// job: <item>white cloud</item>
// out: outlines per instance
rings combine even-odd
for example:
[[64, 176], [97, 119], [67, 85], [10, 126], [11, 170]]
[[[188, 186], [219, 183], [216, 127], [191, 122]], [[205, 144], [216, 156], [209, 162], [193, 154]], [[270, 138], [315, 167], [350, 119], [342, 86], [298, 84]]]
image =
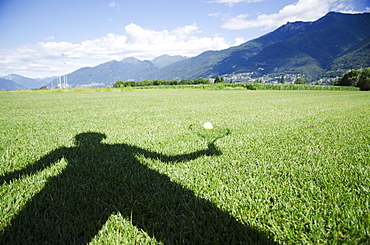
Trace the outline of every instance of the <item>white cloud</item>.
[[55, 36], [51, 36], [44, 38], [44, 41], [51, 41], [55, 40]]
[[229, 18], [222, 26], [222, 28], [234, 30], [238, 30], [252, 28], [260, 28], [264, 30], [268, 30], [279, 26], [289, 21], [291, 22], [296, 21], [312, 21], [317, 19], [321, 17], [330, 11], [353, 12], [353, 0], [299, 0], [295, 4], [288, 5], [283, 8], [277, 13], [266, 15], [268, 14], [263, 14], [259, 15], [256, 19], [247, 19], [250, 16], [242, 14], [235, 17]]
[[108, 6], [109, 7], [113, 8], [114, 7], [117, 5], [115, 1], [113, 1], [109, 3]]
[[245, 40], [236, 38], [235, 43], [229, 43], [222, 37], [199, 37], [200, 28], [195, 24], [179, 27], [172, 30], [168, 30], [164, 29], [159, 31], [147, 29], [132, 23], [125, 27], [125, 34], [122, 35], [110, 33], [103, 37], [92, 40], [88, 40], [78, 43], [47, 41], [23, 46], [10, 50], [1, 50], [0, 55], [0, 67], [1, 75], [5, 75], [13, 73], [31, 77], [43, 77], [61, 74], [66, 74], [84, 66], [94, 66], [113, 59], [118, 60], [132, 56], [141, 59], [151, 59], [163, 54], [190, 56], [195, 56], [206, 50], [218, 50], [227, 48], [232, 45], [237, 45]]
[[222, 14], [219, 12], [215, 13], [210, 13], [206, 16], [214, 17], [218, 17]]
[[235, 38], [235, 41], [233, 45], [231, 46], [238, 46], [246, 42], [243, 37], [238, 37], [240, 38]]

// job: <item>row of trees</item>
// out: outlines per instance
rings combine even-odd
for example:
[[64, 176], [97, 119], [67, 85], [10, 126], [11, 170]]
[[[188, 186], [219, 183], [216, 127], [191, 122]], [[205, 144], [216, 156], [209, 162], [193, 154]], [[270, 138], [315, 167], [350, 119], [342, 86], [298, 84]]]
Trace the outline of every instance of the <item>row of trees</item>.
[[176, 80], [172, 80], [168, 81], [163, 79], [157, 79], [155, 80], [144, 80], [140, 82], [130, 81], [116, 81], [113, 86], [114, 88], [127, 87], [148, 86], [159, 85], [176, 85], [177, 83], [177, 81]]
[[[294, 82], [294, 84], [306, 84], [306, 83], [305, 79], [301, 78], [297, 78]], [[280, 81], [281, 84], [285, 84], [285, 75], [282, 75]]]
[[[214, 79], [204, 78], [200, 78], [193, 80], [189, 80], [181, 79], [180, 81], [174, 80], [154, 79], [156, 80], [144, 80], [140, 82], [130, 81], [116, 81], [113, 86], [114, 88], [127, 87], [153, 86], [162, 85], [190, 85], [203, 84], [220, 83], [224, 83], [225, 81], [224, 77], [220, 77], [218, 76], [213, 80]], [[305, 84], [305, 80], [302, 78], [298, 78], [295, 82], [295, 84]], [[255, 80], [255, 83], [261, 83], [263, 82], [261, 78]], [[285, 83], [284, 74], [281, 79], [280, 83]], [[229, 82], [232, 83], [232, 81]]]
[[[140, 82], [130, 81], [116, 81], [113, 86], [114, 88], [127, 87], [149, 86], [164, 85], [187, 85], [204, 84], [208, 84], [212, 83], [213, 80], [205, 78], [200, 78], [193, 80], [189, 80], [181, 79], [180, 81], [174, 80], [170, 80], [170, 81], [162, 79], [150, 80], [144, 80]], [[224, 78], [222, 77], [216, 77], [216, 78], [213, 83], [224, 82]]]
[[338, 78], [334, 81], [333, 85], [344, 86], [351, 86], [358, 87], [363, 91], [369, 91], [370, 89], [370, 67], [358, 70], [353, 69], [348, 72], [344, 74], [342, 78]]

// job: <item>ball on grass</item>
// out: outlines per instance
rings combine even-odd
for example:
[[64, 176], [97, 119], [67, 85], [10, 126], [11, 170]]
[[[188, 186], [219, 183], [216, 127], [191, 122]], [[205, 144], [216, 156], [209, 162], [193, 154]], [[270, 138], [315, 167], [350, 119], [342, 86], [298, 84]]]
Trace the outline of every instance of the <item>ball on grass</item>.
[[206, 129], [213, 129], [213, 127], [212, 123], [208, 122], [207, 122], [203, 124], [203, 127]]

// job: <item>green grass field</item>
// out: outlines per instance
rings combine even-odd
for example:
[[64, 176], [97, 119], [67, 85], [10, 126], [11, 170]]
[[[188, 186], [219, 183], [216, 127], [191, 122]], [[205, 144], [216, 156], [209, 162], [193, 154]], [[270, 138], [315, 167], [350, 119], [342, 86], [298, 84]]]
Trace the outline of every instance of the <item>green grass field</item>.
[[[370, 234], [370, 93], [354, 91], [257, 91], [235, 90], [226, 91], [178, 90], [150, 90], [146, 91], [65, 93], [0, 93], [0, 244], [125, 244], [344, 244], [369, 244]], [[202, 129], [202, 124], [208, 121], [214, 124], [214, 130]]]

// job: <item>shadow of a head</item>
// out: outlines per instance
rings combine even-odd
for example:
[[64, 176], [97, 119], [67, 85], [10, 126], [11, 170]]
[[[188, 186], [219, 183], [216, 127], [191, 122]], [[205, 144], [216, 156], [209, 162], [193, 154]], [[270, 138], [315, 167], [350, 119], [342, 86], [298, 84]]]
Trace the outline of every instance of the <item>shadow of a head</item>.
[[75, 145], [78, 146], [82, 146], [97, 145], [101, 144], [102, 141], [107, 138], [105, 134], [94, 132], [83, 132], [85, 133], [81, 133], [75, 136]]

